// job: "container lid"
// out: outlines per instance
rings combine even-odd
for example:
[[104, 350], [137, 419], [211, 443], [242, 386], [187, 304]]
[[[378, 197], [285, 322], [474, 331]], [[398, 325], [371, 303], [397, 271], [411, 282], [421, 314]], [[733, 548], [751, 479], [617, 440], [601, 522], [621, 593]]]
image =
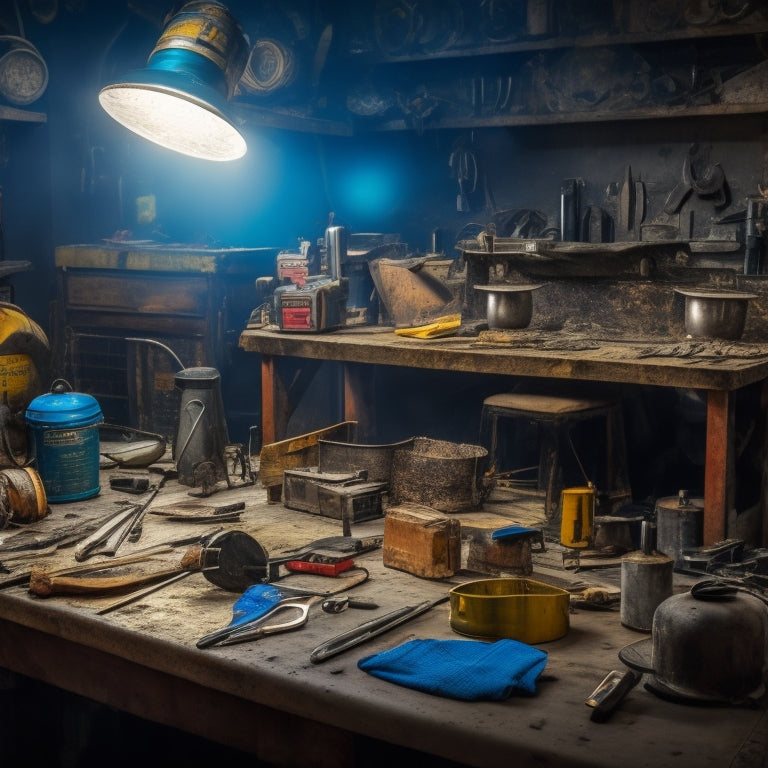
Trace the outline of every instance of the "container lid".
[[532, 291], [543, 286], [540, 284], [505, 284], [474, 285], [474, 289], [483, 291], [503, 293], [511, 293], [527, 291]]
[[190, 368], [185, 368], [175, 373], [174, 378], [176, 383], [180, 385], [192, 382], [199, 384], [209, 384], [219, 379], [220, 375], [217, 369], [212, 367], [192, 367]]
[[695, 298], [720, 300], [722, 299], [747, 300], [757, 298], [756, 294], [744, 292], [732, 291], [705, 290], [703, 289], [690, 289], [674, 288], [675, 292], [679, 293], [687, 297]]
[[69, 392], [61, 393], [50, 393], [38, 396], [31, 401], [26, 411], [26, 419], [28, 423], [44, 423], [53, 426], [73, 427], [94, 424], [102, 420], [102, 414], [98, 401], [88, 394]]

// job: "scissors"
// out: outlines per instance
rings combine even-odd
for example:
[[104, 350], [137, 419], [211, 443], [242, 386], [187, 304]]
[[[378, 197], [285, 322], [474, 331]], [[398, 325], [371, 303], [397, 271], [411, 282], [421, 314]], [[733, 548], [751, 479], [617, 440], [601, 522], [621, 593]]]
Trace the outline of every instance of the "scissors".
[[263, 615], [235, 626], [228, 626], [213, 632], [199, 639], [195, 645], [199, 648], [205, 648], [213, 646], [226, 646], [258, 639], [267, 635], [289, 631], [300, 628], [306, 624], [310, 606], [317, 598], [304, 599], [292, 597], [282, 599]]

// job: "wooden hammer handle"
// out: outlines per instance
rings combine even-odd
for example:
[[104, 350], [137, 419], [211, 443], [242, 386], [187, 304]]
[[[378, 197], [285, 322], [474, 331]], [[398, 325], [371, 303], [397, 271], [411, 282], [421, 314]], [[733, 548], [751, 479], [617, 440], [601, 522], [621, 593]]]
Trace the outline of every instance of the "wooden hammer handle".
[[29, 591], [39, 596], [89, 594], [93, 595], [106, 594], [133, 589], [167, 578], [183, 571], [179, 567], [169, 568], [139, 575], [133, 574], [118, 576], [95, 576], [91, 577], [59, 576], [43, 569], [33, 567], [30, 574], [30, 580]]

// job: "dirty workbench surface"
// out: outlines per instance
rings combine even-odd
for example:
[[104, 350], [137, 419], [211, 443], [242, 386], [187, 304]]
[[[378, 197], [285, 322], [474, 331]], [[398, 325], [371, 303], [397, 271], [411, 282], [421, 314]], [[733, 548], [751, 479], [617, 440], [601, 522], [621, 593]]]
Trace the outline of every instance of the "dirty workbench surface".
[[[262, 746], [277, 722], [265, 713], [284, 713], [296, 729], [299, 723], [317, 723], [343, 734], [360, 734], [468, 765], [675, 766], [695, 768], [762, 765], [768, 739], [766, 708], [701, 707], [665, 701], [638, 684], [606, 724], [593, 723], [585, 699], [611, 669], [624, 669], [617, 654], [622, 647], [646, 636], [621, 626], [617, 604], [612, 611], [572, 607], [569, 630], [563, 638], [538, 646], [547, 653], [547, 665], [533, 695], [514, 695], [505, 701], [469, 703], [423, 693], [380, 680], [358, 669], [357, 660], [415, 638], [464, 639], [450, 628], [448, 602], [381, 636], [319, 664], [310, 663], [310, 650], [341, 632], [397, 608], [444, 596], [456, 582], [484, 576], [463, 572], [447, 580], [429, 580], [384, 567], [380, 549], [355, 556], [356, 565], [367, 570], [370, 578], [348, 593], [378, 602], [377, 611], [347, 610], [337, 614], [323, 613], [318, 604], [311, 605], [308, 623], [300, 629], [238, 645], [197, 649], [198, 638], [231, 622], [233, 604], [240, 595], [213, 585], [200, 571], [112, 612], [97, 614], [116, 597], [32, 596], [27, 583], [11, 581], [31, 563], [8, 560], [0, 595], [0, 666], [46, 680], [116, 706], [269, 756], [277, 753]], [[318, 538], [342, 534], [339, 521], [267, 503], [266, 490], [257, 484], [220, 490], [199, 503], [220, 505], [245, 502], [240, 519], [222, 524], [223, 529], [247, 531], [272, 555]], [[208, 533], [219, 525], [169, 521], [149, 512], [155, 507], [194, 500], [187, 488], [168, 480], [148, 509], [139, 540], [121, 546], [120, 557], [152, 545]], [[546, 552], [534, 554], [533, 578], [573, 590], [616, 582], [617, 569], [571, 572], [562, 569], [557, 544], [547, 542]], [[102, 492], [95, 499], [52, 506], [50, 515], [35, 526], [40, 531], [109, 514], [127, 495], [110, 489], [107, 471], [102, 473]], [[489, 507], [515, 524], [532, 525], [529, 506], [495, 502], [492, 496]], [[35, 564], [54, 569], [75, 564], [71, 544], [32, 559]], [[336, 579], [302, 574], [284, 577], [277, 585], [295, 583], [323, 590], [339, 587]], [[180, 566], [184, 545], [140, 567]], [[383, 519], [352, 525], [352, 536], [382, 535]], [[343, 765], [340, 756], [328, 750], [316, 765]], [[11, 537], [18, 534], [0, 530], [0, 561]], [[193, 703], [200, 716], [190, 715], [174, 682]], [[159, 681], [147, 682], [149, 671], [159, 673]]]
[[476, 336], [452, 336], [429, 339], [410, 338], [397, 335], [392, 327], [362, 326], [326, 334], [282, 333], [275, 328], [248, 329], [241, 332], [239, 344], [243, 350], [262, 354], [314, 359], [521, 376], [695, 388], [730, 391], [765, 378], [768, 374], [768, 346], [762, 343], [706, 341], [700, 343], [690, 339], [623, 339], [611, 333], [597, 334], [569, 331], [485, 331]]

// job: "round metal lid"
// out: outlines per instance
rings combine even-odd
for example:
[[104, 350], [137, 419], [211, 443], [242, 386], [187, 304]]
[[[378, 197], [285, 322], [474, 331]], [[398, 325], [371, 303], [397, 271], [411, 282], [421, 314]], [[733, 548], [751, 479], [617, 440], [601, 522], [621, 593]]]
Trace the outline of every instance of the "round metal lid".
[[543, 285], [537, 284], [499, 284], [495, 285], [474, 285], [475, 290], [480, 290], [492, 292], [515, 292], [528, 291], [540, 288]]
[[734, 291], [711, 291], [695, 289], [690, 289], [674, 288], [675, 292], [694, 298], [715, 299], [752, 299], [757, 298], [757, 294]]

